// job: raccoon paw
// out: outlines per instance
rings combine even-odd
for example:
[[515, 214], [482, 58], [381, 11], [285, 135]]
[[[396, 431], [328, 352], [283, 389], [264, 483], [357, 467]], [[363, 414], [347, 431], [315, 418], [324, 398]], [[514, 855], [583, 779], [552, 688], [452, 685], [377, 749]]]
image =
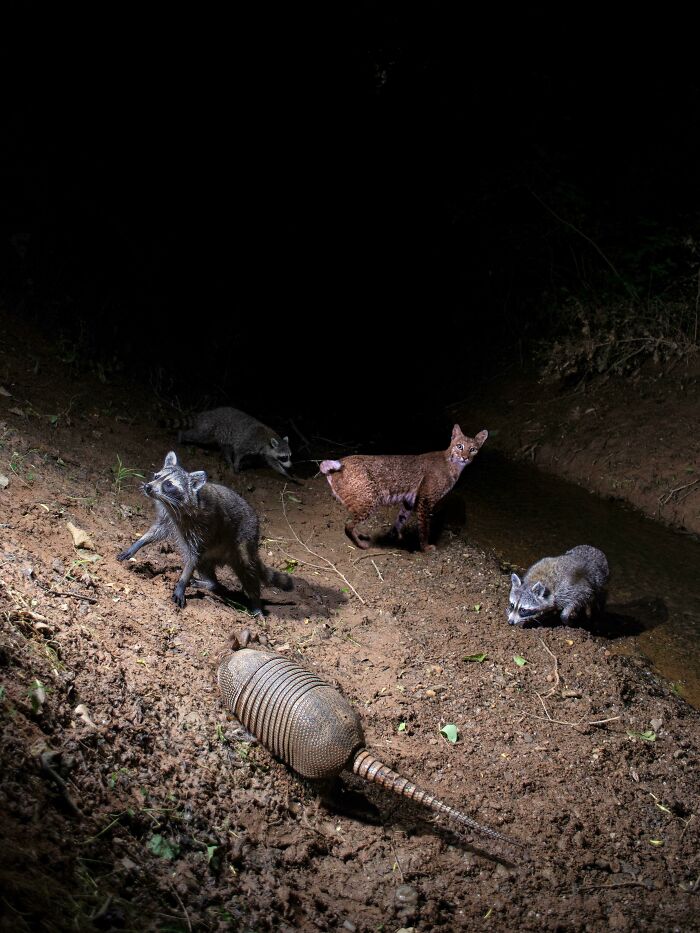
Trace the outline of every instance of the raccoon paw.
[[176, 587], [173, 593], [172, 598], [173, 600], [179, 608], [184, 608], [186, 603], [184, 592], [184, 588], [182, 591], [179, 587]]
[[130, 551], [132, 549], [128, 548], [119, 553], [116, 557], [117, 560], [121, 562], [130, 558], [131, 554]]

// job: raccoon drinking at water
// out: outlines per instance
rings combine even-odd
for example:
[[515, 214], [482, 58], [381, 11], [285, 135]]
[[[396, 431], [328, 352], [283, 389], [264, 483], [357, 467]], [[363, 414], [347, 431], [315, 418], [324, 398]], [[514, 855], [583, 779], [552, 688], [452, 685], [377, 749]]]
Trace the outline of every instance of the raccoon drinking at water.
[[589, 618], [595, 612], [602, 612], [605, 606], [606, 594], [605, 588], [609, 577], [609, 568], [605, 554], [597, 548], [585, 544], [571, 549], [561, 556], [543, 558], [530, 567], [522, 581], [516, 573], [512, 574], [508, 620], [511, 625], [524, 625], [558, 613], [562, 622], [567, 623], [582, 614]]
[[227, 487], [207, 482], [205, 471], [188, 472], [180, 465], [174, 452], [169, 452], [165, 458], [163, 468], [155, 474], [152, 481], [143, 485], [143, 492], [155, 502], [156, 520], [144, 535], [116, 557], [120, 562], [133, 557], [140, 548], [155, 541], [171, 538], [182, 555], [184, 567], [173, 593], [173, 600], [182, 608], [185, 604], [185, 589], [196, 571], [193, 585], [215, 592], [222, 590], [216, 576], [217, 567], [228, 565], [235, 571], [248, 598], [254, 615], [262, 615], [261, 585], [268, 584], [289, 592], [294, 586], [290, 575], [274, 571], [263, 563], [259, 556], [259, 518], [247, 501]]

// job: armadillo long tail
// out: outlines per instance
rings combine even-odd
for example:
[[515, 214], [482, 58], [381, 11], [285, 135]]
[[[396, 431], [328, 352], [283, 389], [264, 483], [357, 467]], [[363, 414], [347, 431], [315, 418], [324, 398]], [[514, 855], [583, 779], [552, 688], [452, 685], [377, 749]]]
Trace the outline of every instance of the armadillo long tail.
[[459, 810], [447, 804], [399, 775], [381, 762], [365, 749], [361, 749], [355, 756], [352, 762], [352, 769], [354, 773], [367, 780], [378, 784], [393, 792], [411, 799], [428, 808], [468, 827], [477, 832], [522, 848], [522, 843], [483, 825], [475, 821]]

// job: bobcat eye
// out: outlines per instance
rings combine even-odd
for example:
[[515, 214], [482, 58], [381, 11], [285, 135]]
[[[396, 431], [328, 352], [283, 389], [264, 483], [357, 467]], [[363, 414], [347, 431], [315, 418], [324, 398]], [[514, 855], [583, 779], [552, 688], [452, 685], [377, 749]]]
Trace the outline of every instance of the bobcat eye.
[[464, 448], [464, 445], [460, 443], [456, 445], [456, 449], [461, 450], [465, 449]]
[[472, 454], [472, 455], [477, 453], [478, 452], [478, 448], [474, 447], [471, 447], [469, 452]]

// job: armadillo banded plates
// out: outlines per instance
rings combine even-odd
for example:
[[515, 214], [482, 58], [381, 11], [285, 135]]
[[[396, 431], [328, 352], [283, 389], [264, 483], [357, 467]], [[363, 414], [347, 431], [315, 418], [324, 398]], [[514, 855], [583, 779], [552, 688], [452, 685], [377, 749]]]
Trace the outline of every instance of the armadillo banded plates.
[[338, 690], [292, 661], [280, 656], [253, 649], [241, 649], [223, 660], [219, 668], [218, 679], [224, 701], [245, 728], [254, 734], [266, 748], [305, 777], [319, 779], [337, 776], [364, 741], [359, 716]]

